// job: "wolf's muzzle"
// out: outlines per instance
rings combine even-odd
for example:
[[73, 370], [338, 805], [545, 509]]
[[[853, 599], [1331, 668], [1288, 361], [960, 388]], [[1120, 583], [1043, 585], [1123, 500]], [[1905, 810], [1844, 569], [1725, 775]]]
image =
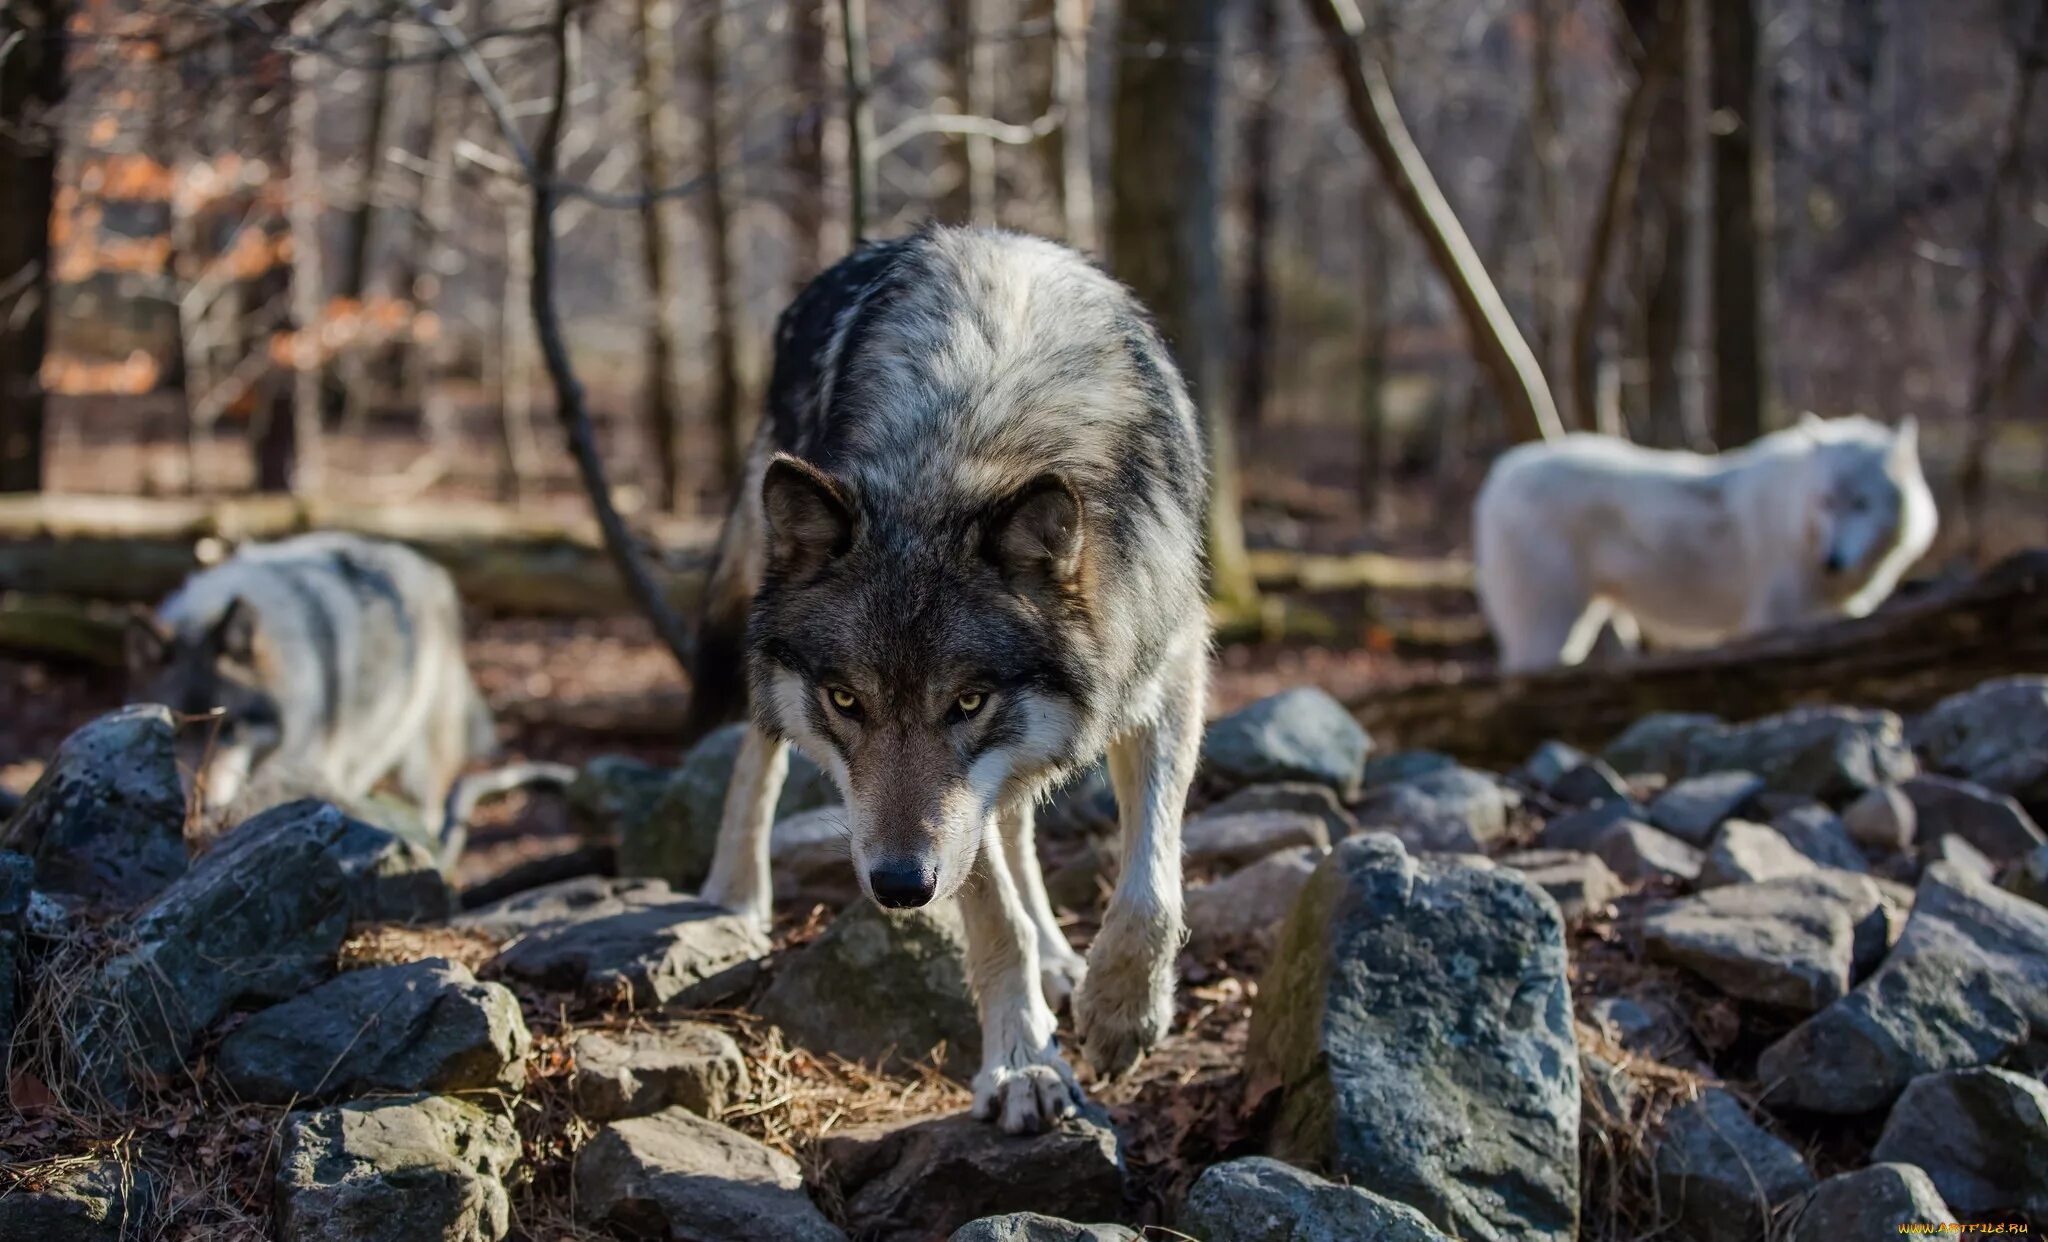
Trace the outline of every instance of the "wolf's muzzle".
[[881, 864], [871, 868], [868, 876], [870, 890], [878, 904], [886, 908], [899, 909], [922, 907], [932, 900], [937, 888], [938, 875], [936, 865], [912, 861]]

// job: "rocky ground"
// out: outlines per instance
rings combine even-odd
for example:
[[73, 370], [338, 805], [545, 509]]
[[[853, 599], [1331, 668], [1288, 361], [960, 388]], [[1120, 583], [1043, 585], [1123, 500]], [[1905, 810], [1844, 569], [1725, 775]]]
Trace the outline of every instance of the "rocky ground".
[[[1541, 739], [1515, 773], [1473, 772], [1445, 755], [1378, 749], [1321, 690], [1288, 689], [1214, 723], [1186, 836], [1190, 932], [1174, 1034], [1131, 1079], [1088, 1084], [1097, 1106], [1045, 1136], [1010, 1139], [964, 1116], [977, 1035], [955, 911], [888, 916], [855, 899], [828, 783], [799, 763], [782, 798], [773, 851], [782, 919], [772, 940], [688, 896], [704, 873], [735, 735], [715, 734], [672, 770], [629, 757], [591, 759], [567, 800], [574, 831], [609, 847], [621, 877], [578, 876], [483, 903], [452, 888], [391, 807], [285, 803], [219, 834], [185, 814], [167, 713], [127, 708], [69, 737], [0, 837], [0, 1030], [12, 1030], [0, 1238], [675, 1239], [1535, 1238], [1850, 1239], [1951, 1222], [2048, 1230], [2048, 884], [2048, 678], [1992, 682], [1908, 721], [1883, 712], [1821, 707], [1754, 722], [1652, 715], [1593, 753]], [[1099, 775], [1064, 792], [1041, 817], [1048, 886], [1084, 948], [1110, 882], [1112, 798]]]

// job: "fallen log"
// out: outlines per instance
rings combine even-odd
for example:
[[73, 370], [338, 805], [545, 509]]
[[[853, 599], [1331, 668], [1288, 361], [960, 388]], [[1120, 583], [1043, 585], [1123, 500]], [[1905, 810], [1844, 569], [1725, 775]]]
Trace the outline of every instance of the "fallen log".
[[1474, 764], [1506, 768], [1523, 760], [1538, 742], [1552, 737], [1588, 747], [1601, 745], [1644, 714], [1656, 711], [1699, 711], [1745, 720], [1804, 705], [1841, 704], [1915, 712], [1952, 693], [1997, 676], [2048, 671], [2048, 549], [2011, 556], [1971, 582], [1891, 605], [1870, 616], [1784, 631], [1705, 651], [1639, 656], [1619, 662], [1513, 675], [1483, 672], [1360, 697], [1347, 705], [1382, 745], [1442, 750]]

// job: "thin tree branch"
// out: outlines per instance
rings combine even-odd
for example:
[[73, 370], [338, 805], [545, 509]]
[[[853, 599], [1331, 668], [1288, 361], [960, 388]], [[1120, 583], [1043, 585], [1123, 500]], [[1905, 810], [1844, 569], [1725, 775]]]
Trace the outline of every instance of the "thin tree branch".
[[1063, 120], [1061, 110], [1056, 107], [1025, 124], [1008, 123], [990, 117], [960, 114], [924, 113], [912, 117], [875, 140], [873, 155], [878, 159], [889, 154], [911, 139], [930, 134], [978, 136], [1008, 145], [1028, 145], [1042, 139], [1059, 129]]

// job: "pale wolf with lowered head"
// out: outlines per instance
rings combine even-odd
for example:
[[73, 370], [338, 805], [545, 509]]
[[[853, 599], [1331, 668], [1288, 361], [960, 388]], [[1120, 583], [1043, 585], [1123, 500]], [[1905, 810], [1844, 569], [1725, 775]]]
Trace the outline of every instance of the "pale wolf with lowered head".
[[468, 759], [495, 749], [491, 718], [464, 661], [457, 593], [446, 571], [404, 546], [345, 533], [319, 533], [244, 547], [224, 562], [193, 575], [153, 613], [136, 615], [126, 637], [132, 701], [157, 702], [191, 715], [219, 712], [214, 728], [181, 731], [185, 763], [202, 785], [206, 810], [225, 813], [267, 781], [292, 793], [358, 800], [389, 775], [418, 808], [428, 831], [439, 832], [449, 788]]
[[[699, 724], [716, 720], [744, 692], [752, 706], [704, 896], [765, 923], [770, 916], [769, 825], [792, 743], [830, 772], [845, 797], [852, 859], [863, 889], [883, 907], [917, 907], [957, 894], [969, 935], [969, 971], [982, 1017], [984, 1060], [974, 1080], [974, 1113], [1012, 1132], [1036, 1131], [1073, 1112], [1080, 1092], [1055, 1043], [1053, 1005], [1069, 988], [1083, 1050], [1100, 1072], [1123, 1072], [1165, 1033], [1173, 1013], [1174, 958], [1182, 937], [1180, 824], [1202, 734], [1209, 637], [1201, 555], [1206, 476], [1195, 410], [1163, 343], [1130, 293], [1064, 246], [1007, 232], [932, 227], [900, 240], [865, 245], [812, 282], [781, 317], [765, 418], [721, 544], [696, 661]], [[1033, 846], [1033, 807], [1044, 792], [1106, 753], [1122, 817], [1121, 876], [1084, 970], [1050, 911]]]
[[1920, 464], [1916, 422], [1908, 417], [1894, 430], [1860, 415], [1826, 421], [1811, 415], [1744, 448], [1716, 455], [1646, 449], [1612, 437], [1583, 434], [1517, 447], [1496, 460], [1477, 498], [1474, 536], [1478, 594], [1509, 672], [1582, 661], [1607, 621], [1630, 644], [1638, 633], [1662, 647], [1693, 647], [1825, 617], [1866, 615], [1885, 599], [1934, 539], [1938, 515]]

